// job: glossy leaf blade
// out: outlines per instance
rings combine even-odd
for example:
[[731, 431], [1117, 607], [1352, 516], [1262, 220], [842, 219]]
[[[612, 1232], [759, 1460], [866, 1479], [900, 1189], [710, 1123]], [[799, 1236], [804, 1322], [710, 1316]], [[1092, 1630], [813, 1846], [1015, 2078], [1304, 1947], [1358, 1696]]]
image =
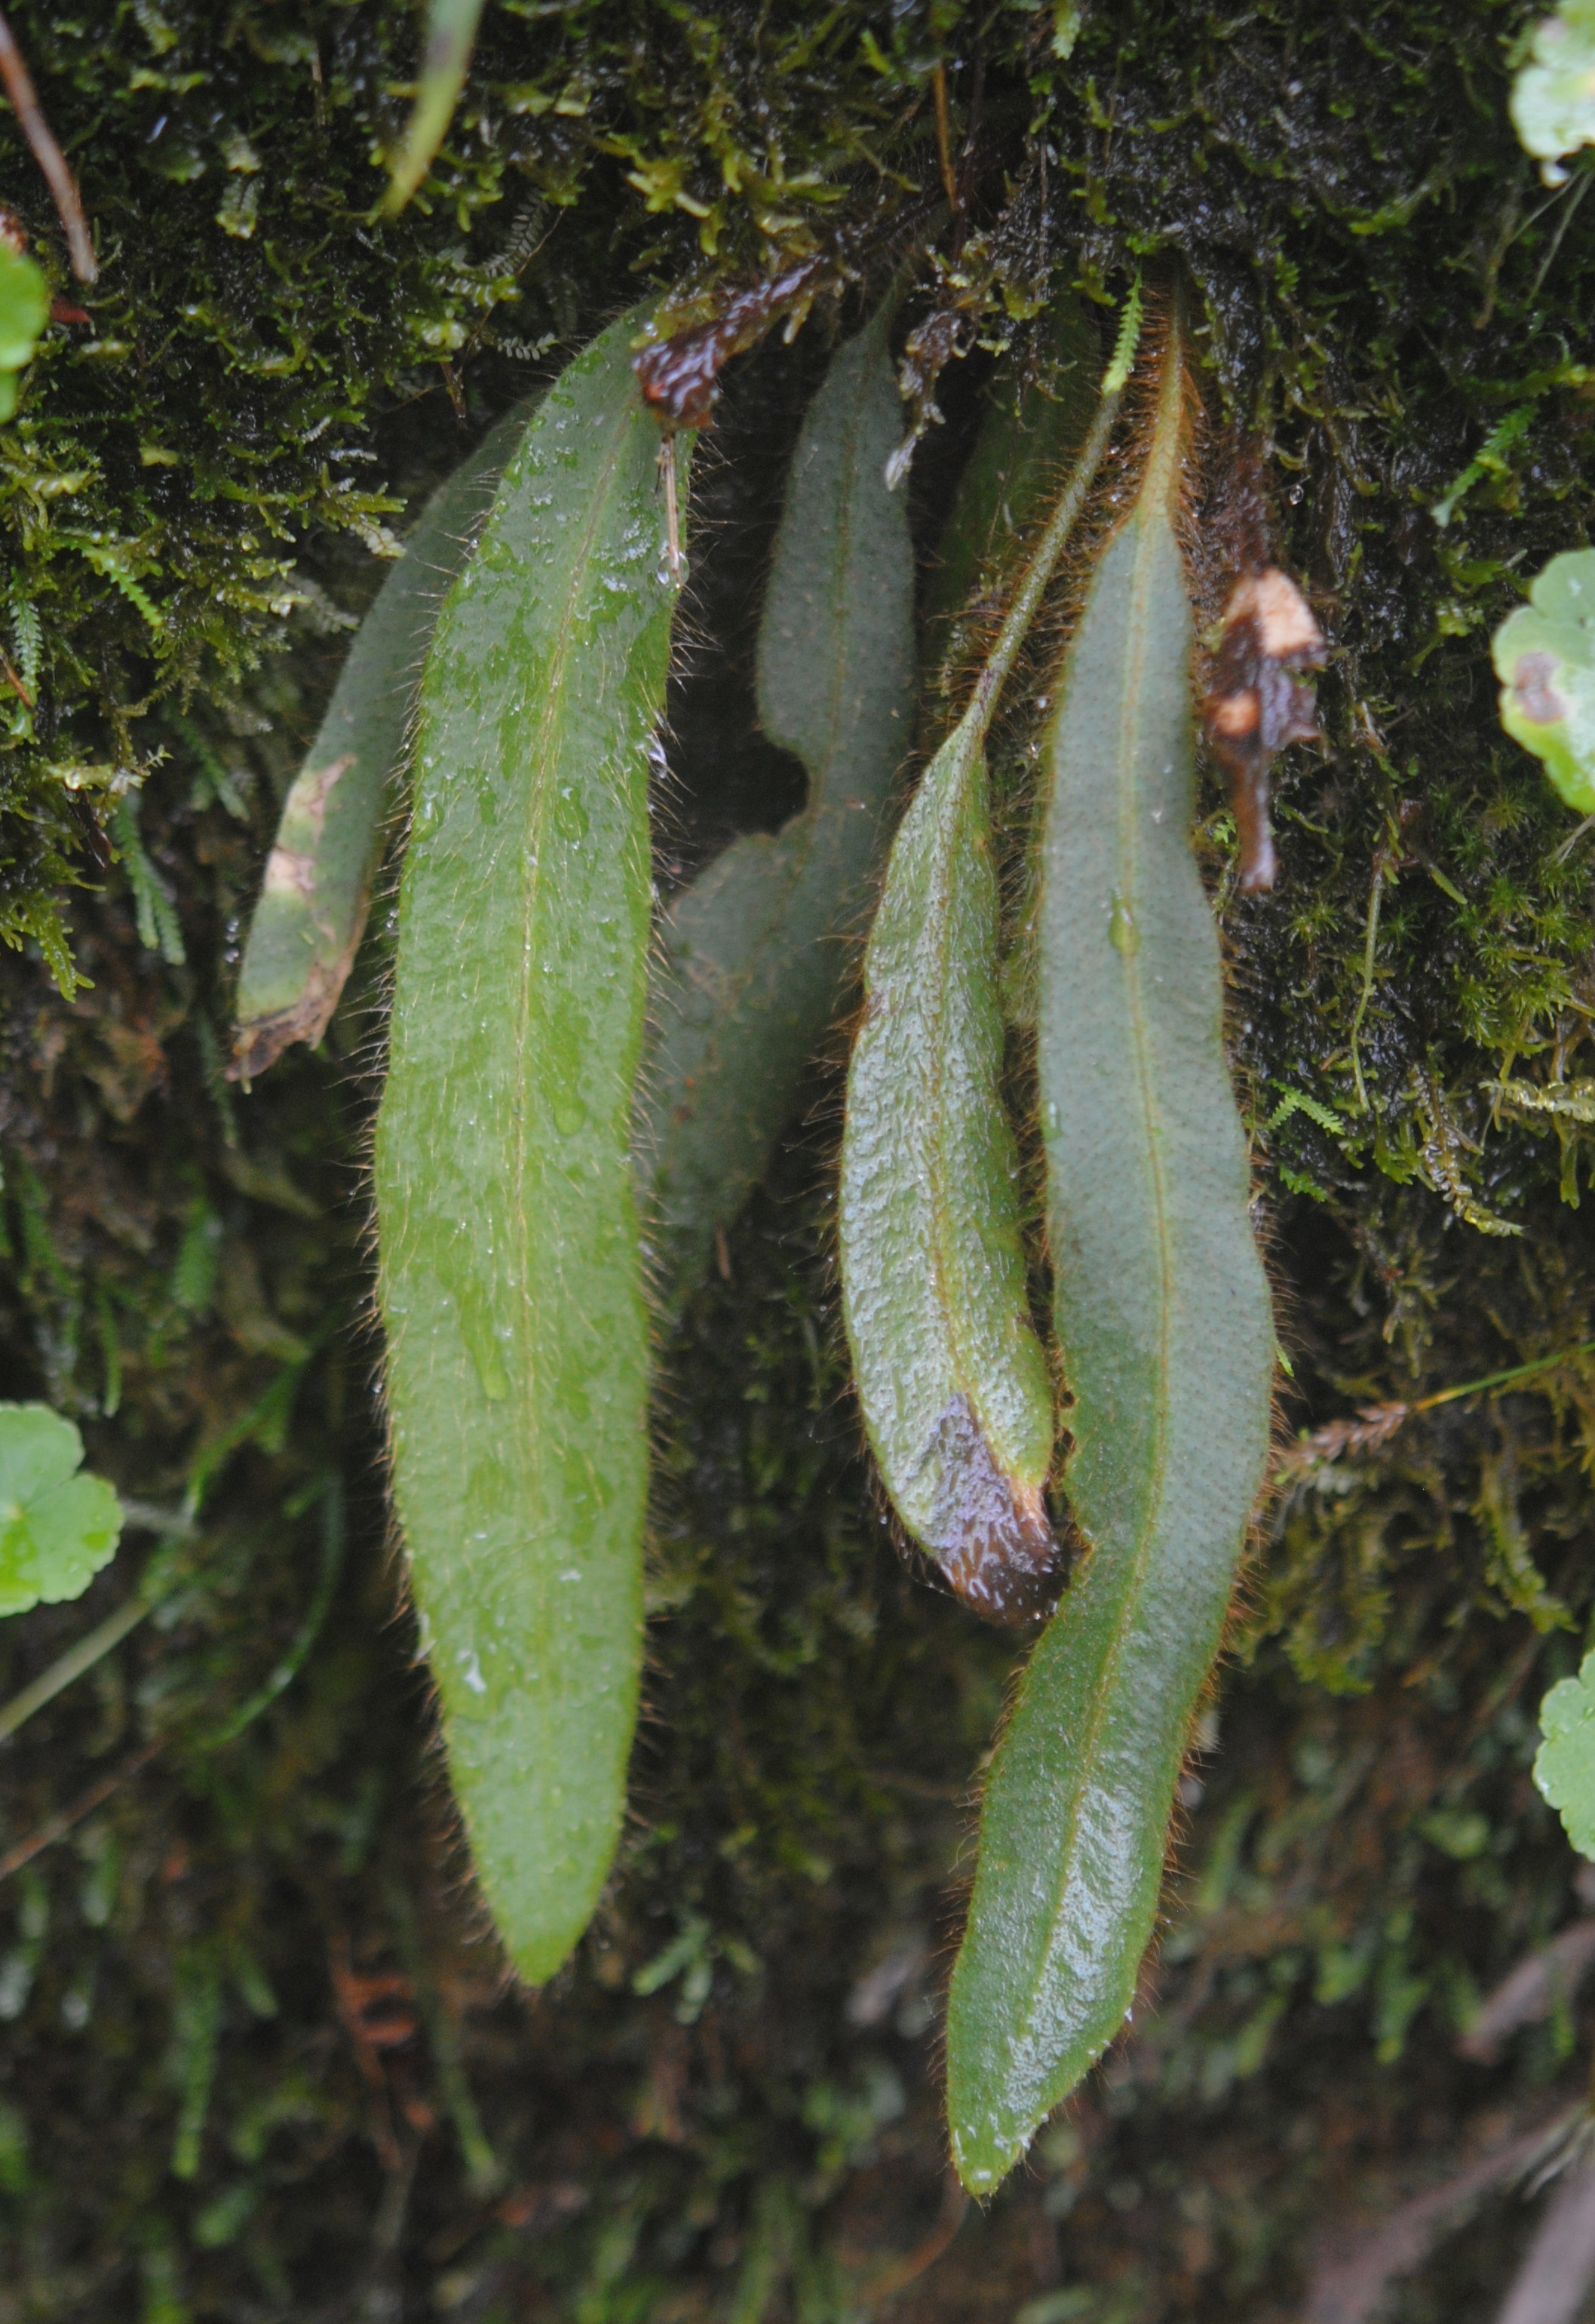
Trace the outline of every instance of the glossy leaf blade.
[[1046, 745], [1038, 1060], [1057, 1331], [1073, 1405], [1066, 1486], [1088, 1554], [1028, 1667], [987, 1782], [973, 1897], [949, 1999], [948, 2103], [954, 2161], [972, 2190], [991, 2190], [1124, 2022], [1156, 1914], [1172, 1800], [1194, 1710], [1211, 1667], [1268, 1454], [1274, 1342], [1268, 1292], [1249, 1223], [1248, 1160], [1224, 1060], [1219, 944], [1189, 841], [1194, 803], [1189, 603], [1176, 528], [1182, 437], [1180, 350], [1171, 337], [1148, 468], [1132, 515], [1102, 552], [1069, 654]]
[[476, 553], [444, 608], [423, 680], [411, 827], [402, 888], [389, 1074], [377, 1129], [375, 1170], [394, 1495], [442, 1718], [450, 1772], [483, 1887], [513, 1963], [532, 1982], [549, 1978], [577, 1940], [601, 1889], [620, 1830], [640, 1675], [648, 1370], [640, 1250], [628, 1145], [650, 936], [649, 753], [662, 706], [673, 597], [656, 475], [659, 433], [636, 396], [623, 318], [551, 387], [507, 471]]
[[865, 1426], [886, 1488], [903, 1523], [974, 1609], [1000, 1620], [1026, 1619], [1039, 1604], [1055, 1549], [1041, 1493], [1052, 1455], [1053, 1410], [1047, 1368], [1028, 1312], [1016, 1152], [1000, 1093], [1003, 1039], [997, 980], [998, 897], [982, 745], [995, 703], [1027, 635], [1110, 438], [1120, 399], [1117, 387], [1102, 394], [1073, 470], [1055, 490], [1050, 516], [956, 727], [933, 759], [894, 844], [865, 964], [865, 1010], [849, 1071], [838, 1213], [844, 1308]]
[[286, 799], [245, 944], [236, 997], [234, 1074], [248, 1081], [259, 1076], [293, 1042], [318, 1043], [337, 1006], [363, 936], [394, 779], [403, 763], [424, 655], [444, 594], [458, 574], [503, 467], [533, 408], [523, 403], [500, 421], [469, 458], [433, 493], [356, 633], [319, 729]]
[[890, 789], [910, 735], [913, 649], [913, 563], [905, 503], [884, 489], [883, 468], [899, 431], [899, 410], [882, 317], [839, 351], [809, 409], [794, 458], [761, 625], [758, 676], [760, 715], [769, 735], [802, 760], [810, 782], [805, 808], [778, 833], [736, 839], [671, 906], [662, 931], [662, 964], [650, 1001], [653, 1022], [640, 1098], [637, 1141], [639, 1180], [647, 1190], [659, 1309], [672, 1314], [704, 1269], [716, 1229], [730, 1223], [763, 1171], [794, 1102], [802, 1069], [832, 1018], [852, 965], [845, 939], [862, 916], [882, 841]]
[[1052, 1562], [1053, 1540], [1041, 1493], [1053, 1455], [1053, 1399], [1046, 1360], [1028, 1317], [1017, 1188], [1019, 1157], [1000, 1095], [1004, 1033], [996, 994], [998, 890], [979, 729], [964, 721], [928, 768], [897, 838], [866, 960], [864, 1014], [850, 1066], [838, 1212], [844, 1311], [861, 1406], [881, 1475], [900, 1518], [973, 1607], [1001, 1618], [1028, 1611]]

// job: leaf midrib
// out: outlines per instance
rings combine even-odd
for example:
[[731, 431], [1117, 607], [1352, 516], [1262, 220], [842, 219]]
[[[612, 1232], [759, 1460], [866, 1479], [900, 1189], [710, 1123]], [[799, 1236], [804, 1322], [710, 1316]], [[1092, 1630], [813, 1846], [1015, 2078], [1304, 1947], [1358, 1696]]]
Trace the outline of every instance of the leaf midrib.
[[[1031, 2037], [1063, 1902], [1075, 1880], [1083, 1801], [1095, 1784], [1102, 1735], [1118, 1695], [1113, 1683], [1143, 1591], [1146, 1570], [1165, 1497], [1173, 1262], [1165, 1169], [1157, 1132], [1160, 1118], [1152, 1077], [1139, 946], [1125, 954], [1131, 1023], [1132, 1064], [1145, 1130], [1157, 1259], [1159, 1316], [1155, 1370], [1157, 1393], [1149, 1473], [1151, 1489], [1127, 1568], [1126, 1583], [1096, 1685], [1066, 1817], [1067, 1837], [1060, 1856], [1045, 1948], [1024, 2013], [1024, 2035]], [[1148, 627], [1145, 605], [1154, 540], [1153, 529], [1139, 512], [1129, 521], [1139, 528], [1126, 649], [1121, 667], [1120, 778], [1117, 825], [1120, 895], [1133, 909], [1137, 863], [1135, 742], [1139, 735]]]
[[966, 745], [954, 761], [953, 779], [944, 807], [928, 887], [928, 924], [934, 932], [935, 973], [930, 984], [932, 1038], [930, 1045], [930, 1253], [934, 1311], [944, 1319], [952, 1375], [956, 1392], [963, 1394], [977, 1428], [986, 1436], [985, 1420], [972, 1397], [967, 1350], [959, 1328], [956, 1305], [948, 1295], [948, 1246], [957, 1240], [949, 1186], [948, 1149], [952, 1140], [942, 1093], [945, 1090], [950, 950], [949, 906], [953, 863], [965, 819], [963, 790], [981, 761], [980, 750]]
[[[622, 396], [609, 429], [600, 484], [590, 494], [563, 603], [549, 650], [543, 708], [538, 723], [524, 835], [521, 890], [526, 927], [531, 929], [545, 881], [541, 844], [549, 809], [549, 764], [567, 682], [577, 610], [593, 560], [593, 544], [609, 513], [622, 469], [622, 449], [636, 417]], [[512, 1105], [513, 1194], [519, 1259], [523, 1284], [529, 1284], [528, 1262], [532, 1242], [526, 1196], [532, 1116], [530, 1072], [518, 1072], [514, 1077]], [[514, 1015], [515, 1056], [524, 1059], [528, 1050], [535, 944], [522, 945]], [[538, 1404], [537, 1350], [525, 1347], [521, 1393], [514, 1401], [523, 1431], [534, 1441], [536, 1433], [531, 1417]], [[538, 1641], [545, 1649], [549, 1642], [547, 1576], [540, 1563], [534, 1567]], [[535, 1462], [533, 1444], [527, 1443], [528, 1457]]]

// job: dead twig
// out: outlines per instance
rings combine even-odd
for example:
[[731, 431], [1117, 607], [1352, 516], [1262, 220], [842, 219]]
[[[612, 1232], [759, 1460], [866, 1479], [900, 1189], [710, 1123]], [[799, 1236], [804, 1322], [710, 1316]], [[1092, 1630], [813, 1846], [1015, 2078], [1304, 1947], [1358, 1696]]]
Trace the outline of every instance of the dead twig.
[[1299, 1439], [1286, 1449], [1277, 1462], [1277, 1473], [1282, 1479], [1310, 1472], [1346, 1456], [1381, 1448], [1399, 1429], [1415, 1407], [1401, 1400], [1360, 1407], [1354, 1418], [1339, 1419]]
[[73, 272], [81, 281], [96, 281], [98, 268], [75, 177], [42, 113], [28, 70], [4, 14], [0, 12], [0, 78], [30, 147], [50, 186], [67, 239]]
[[865, 2306], [871, 2307], [891, 2299], [926, 2273], [945, 2253], [955, 2236], [969, 2209], [969, 2198], [954, 2176], [949, 2173], [944, 2187], [943, 2200], [936, 2221], [924, 2238], [908, 2253], [888, 2264], [866, 2282], [862, 2296]]
[[1595, 2163], [1586, 2162], [1569, 2170], [1541, 2218], [1498, 2315], [1498, 2324], [1572, 2324], [1583, 2315], [1586, 2297], [1595, 2279]]
[[1460, 2055], [1479, 2062], [1492, 2062], [1504, 2041], [1522, 2025], [1548, 2016], [1558, 2003], [1568, 2003], [1595, 1960], [1595, 1915], [1574, 1922], [1550, 1942], [1518, 1963], [1483, 2002], [1474, 2021], [1455, 2045]]
[[1369, 2324], [1393, 2281], [1418, 2267], [1436, 2243], [1462, 2225], [1476, 2203], [1497, 2188], [1526, 2174], [1551, 2153], [1581, 2116], [1582, 2107], [1572, 2107], [1497, 2146], [1430, 2191], [1401, 2206], [1384, 2225], [1327, 2253], [1314, 2271], [1303, 2324]]
[[392, 2098], [380, 2053], [408, 2043], [417, 2032], [412, 1982], [401, 1970], [361, 1972], [355, 1966], [348, 1933], [337, 1927], [328, 1936], [328, 1961], [337, 2015], [347, 2036], [366, 2089], [369, 2133], [388, 2183], [402, 2178], [408, 2193], [404, 2149], [393, 2117]]
[[949, 207], [956, 220], [962, 210], [959, 187], [952, 152], [949, 102], [945, 66], [939, 61], [933, 69], [932, 85], [939, 163], [943, 184]]
[[1302, 1436], [1284, 1451], [1276, 1466], [1276, 1481], [1292, 1483], [1346, 1455], [1375, 1450], [1388, 1442], [1410, 1417], [1476, 1395], [1509, 1390], [1548, 1370], [1595, 1352], [1595, 1342], [1589, 1341], [1408, 1402], [1398, 1400], [1360, 1407], [1354, 1418], [1342, 1418]]
[[0, 1857], [0, 1883], [12, 1876], [97, 1809], [118, 1789], [137, 1775], [163, 1747], [164, 1738], [154, 1738], [139, 1747], [106, 1775], [99, 1779], [69, 1806], [49, 1818], [28, 1838]]

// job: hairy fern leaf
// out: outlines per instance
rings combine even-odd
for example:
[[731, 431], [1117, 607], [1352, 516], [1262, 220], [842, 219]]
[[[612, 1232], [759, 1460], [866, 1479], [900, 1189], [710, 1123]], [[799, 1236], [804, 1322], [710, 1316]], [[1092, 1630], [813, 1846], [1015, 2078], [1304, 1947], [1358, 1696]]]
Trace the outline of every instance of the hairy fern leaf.
[[392, 787], [403, 761], [423, 658], [444, 593], [459, 573], [472, 538], [532, 407], [524, 403], [508, 414], [430, 498], [359, 628], [317, 734], [287, 797], [245, 943], [236, 997], [233, 1075], [247, 1082], [263, 1074], [290, 1044], [319, 1042], [340, 998], [363, 934]]
[[890, 787], [911, 736], [914, 566], [904, 499], [885, 490], [882, 469], [898, 434], [898, 404], [883, 313], [836, 355], [806, 418], [789, 476], [759, 636], [758, 700], [765, 732], [802, 761], [809, 779], [805, 807], [778, 833], [739, 837], [674, 902], [665, 919], [636, 1130], [639, 1178], [646, 1192], [659, 1312], [670, 1316], [702, 1272], [716, 1231], [734, 1219], [791, 1111], [802, 1068], [830, 1021], [851, 966], [845, 938], [862, 917], [881, 844]]
[[514, 1967], [532, 1983], [550, 1977], [578, 1939], [603, 1886], [620, 1830], [641, 1672], [649, 1361], [630, 1138], [650, 940], [649, 763], [663, 702], [675, 584], [657, 477], [658, 431], [635, 391], [629, 316], [608, 329], [550, 388], [510, 464], [477, 549], [444, 607], [423, 677], [411, 824], [401, 891], [389, 1071], [376, 1135], [375, 1174], [394, 1496], [457, 1796], [482, 1886]]
[[1100, 555], [1045, 745], [1049, 792], [1043, 840], [1038, 1063], [1056, 1329], [1073, 1405], [1066, 1489], [1087, 1549], [1063, 1603], [1031, 1656], [987, 1780], [974, 1889], [948, 2005], [948, 2109], [954, 2162], [967, 2188], [989, 2192], [1125, 2021], [1157, 1909], [1172, 1800], [1193, 1713], [1212, 1665], [1268, 1453], [1275, 1342], [1268, 1286], [1250, 1229], [1248, 1159], [1224, 1060], [1219, 943], [1189, 842], [1194, 803], [1189, 602], [1176, 528], [1185, 433], [1183, 348], [1171, 329], [1145, 475], [1130, 515]]
[[1043, 1494], [1053, 1448], [1053, 1401], [1046, 1361], [1028, 1313], [1015, 1144], [1000, 1094], [1004, 1038], [995, 976], [999, 908], [982, 745], [996, 699], [1036, 612], [1110, 436], [1119, 396], [1102, 397], [1095, 419], [963, 717], [932, 760], [894, 843], [865, 964], [864, 1012], [849, 1071], [838, 1212], [844, 1308], [864, 1423], [885, 1485], [901, 1521], [972, 1608], [1000, 1621], [1028, 1618], [1040, 1600], [1055, 1554]]

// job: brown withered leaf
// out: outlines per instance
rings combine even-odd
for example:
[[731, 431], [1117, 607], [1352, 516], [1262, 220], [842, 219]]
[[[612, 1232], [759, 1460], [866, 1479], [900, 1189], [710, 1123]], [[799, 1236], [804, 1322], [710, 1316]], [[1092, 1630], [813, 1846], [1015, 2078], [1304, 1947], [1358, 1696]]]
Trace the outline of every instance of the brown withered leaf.
[[645, 402], [666, 429], [701, 429], [710, 425], [720, 393], [719, 374], [727, 361], [754, 346], [774, 322], [784, 314], [799, 323], [834, 259], [816, 254], [761, 281], [733, 293], [717, 317], [643, 348], [632, 361]]
[[1278, 871], [1270, 820], [1268, 781], [1273, 759], [1288, 743], [1317, 738], [1313, 693], [1299, 673], [1323, 667], [1325, 640], [1297, 584], [1277, 567], [1270, 566], [1238, 580], [1224, 608], [1212, 687], [1203, 707], [1211, 745], [1231, 779], [1240, 857], [1240, 887], [1244, 892], [1271, 889]]

